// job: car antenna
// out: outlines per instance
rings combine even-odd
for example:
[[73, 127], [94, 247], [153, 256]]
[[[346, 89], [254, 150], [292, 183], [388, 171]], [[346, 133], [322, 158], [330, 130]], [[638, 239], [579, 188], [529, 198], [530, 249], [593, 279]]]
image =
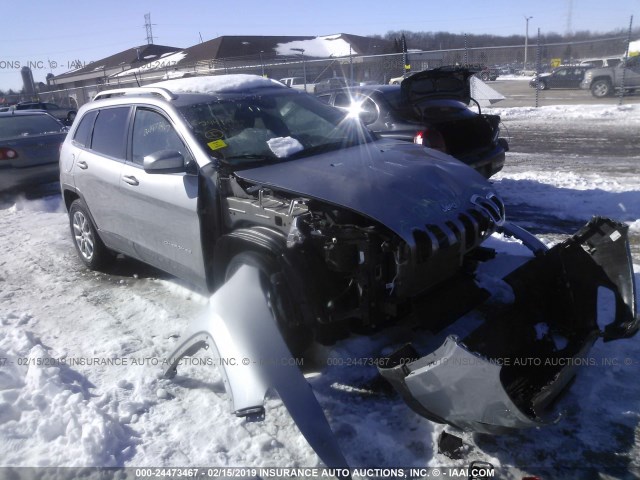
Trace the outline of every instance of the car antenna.
[[135, 72], [133, 72], [134, 77], [136, 81], [138, 87], [140, 87], [141, 86], [139, 81]]

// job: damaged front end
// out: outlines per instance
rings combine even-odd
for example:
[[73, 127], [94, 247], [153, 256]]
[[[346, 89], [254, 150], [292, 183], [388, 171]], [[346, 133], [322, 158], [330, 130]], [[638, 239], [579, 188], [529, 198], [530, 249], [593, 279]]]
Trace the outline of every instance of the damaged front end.
[[[485, 316], [485, 321], [462, 339], [450, 334], [439, 348], [422, 357], [410, 344], [379, 362], [379, 371], [400, 393], [413, 410], [432, 421], [451, 424], [463, 429], [488, 433], [499, 433], [513, 429], [542, 425], [554, 420], [553, 403], [568, 385], [581, 365], [587, 364], [586, 355], [599, 336], [606, 341], [634, 336], [638, 329], [638, 322], [633, 271], [627, 235], [628, 227], [605, 218], [595, 218], [572, 237], [548, 250], [533, 236], [513, 225], [505, 224], [502, 231], [519, 238], [536, 254], [534, 258], [502, 279], [512, 288], [515, 299], [511, 304], [497, 306], [490, 301], [476, 310]], [[615, 312], [607, 325], [599, 325], [598, 302], [607, 297], [613, 301]]]

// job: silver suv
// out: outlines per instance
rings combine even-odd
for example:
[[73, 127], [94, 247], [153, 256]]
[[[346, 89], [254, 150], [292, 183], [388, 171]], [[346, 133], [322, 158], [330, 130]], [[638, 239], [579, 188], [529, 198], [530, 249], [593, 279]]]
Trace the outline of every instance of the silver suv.
[[[179, 276], [204, 290], [213, 291], [211, 318], [195, 320], [177, 346], [166, 376], [174, 375], [180, 358], [208, 345], [220, 359], [236, 416], [260, 414], [267, 387], [275, 388], [301, 430], [327, 465], [344, 466], [343, 459], [310, 389], [299, 370], [286, 361], [275, 364], [264, 359], [287, 359], [290, 351], [302, 351], [311, 340], [329, 344], [353, 331], [372, 332], [392, 323], [436, 332], [431, 345], [405, 349], [372, 362], [415, 411], [429, 419], [489, 433], [544, 424], [551, 418], [548, 411], [574, 375], [573, 361], [533, 370], [492, 363], [491, 359], [530, 357], [550, 358], [581, 357], [600, 334], [609, 339], [632, 336], [637, 330], [635, 295], [625, 226], [606, 219], [594, 219], [575, 236], [551, 250], [527, 232], [504, 221], [504, 205], [491, 185], [473, 169], [438, 151], [392, 139], [377, 139], [359, 120], [308, 95], [260, 77], [244, 75], [172, 80], [149, 87], [103, 92], [78, 112], [78, 117], [62, 147], [60, 161], [62, 193], [69, 213], [71, 233], [81, 261], [95, 269], [119, 252]], [[474, 280], [475, 268], [493, 256], [490, 250], [479, 245], [496, 230], [520, 238], [537, 256], [503, 279], [515, 291], [512, 305], [498, 305], [499, 319], [487, 318], [491, 303], [470, 324], [458, 319], [490, 296]], [[600, 333], [593, 298], [601, 284], [615, 293], [615, 320]]]

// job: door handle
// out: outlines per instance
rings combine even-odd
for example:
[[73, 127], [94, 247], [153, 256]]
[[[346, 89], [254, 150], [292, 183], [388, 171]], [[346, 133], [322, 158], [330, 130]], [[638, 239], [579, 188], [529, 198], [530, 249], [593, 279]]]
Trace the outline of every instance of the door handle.
[[85, 160], [81, 160], [77, 162], [77, 166], [82, 169], [84, 170], [88, 168], [88, 165]]
[[137, 180], [135, 176], [124, 175], [123, 178], [124, 182], [125, 182], [130, 185], [135, 186], [139, 185], [139, 181]]

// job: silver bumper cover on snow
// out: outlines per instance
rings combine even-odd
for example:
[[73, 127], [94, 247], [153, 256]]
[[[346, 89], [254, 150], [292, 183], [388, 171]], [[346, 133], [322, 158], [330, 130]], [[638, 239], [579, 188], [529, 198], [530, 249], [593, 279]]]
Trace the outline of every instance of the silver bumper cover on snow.
[[[396, 389], [412, 409], [423, 416], [439, 423], [448, 423], [463, 429], [487, 433], [500, 433], [513, 429], [539, 426], [554, 420], [553, 403], [567, 386], [581, 365], [588, 364], [585, 357], [599, 336], [606, 341], [633, 336], [638, 329], [634, 279], [627, 236], [627, 226], [602, 218], [595, 218], [572, 237], [549, 250], [529, 233], [507, 223], [502, 231], [520, 238], [537, 256], [504, 278], [513, 291], [516, 300], [487, 315], [483, 325], [461, 340], [452, 335], [436, 350], [422, 357], [408, 344], [379, 363], [379, 371]], [[600, 289], [608, 290], [612, 296], [615, 310], [612, 321], [601, 330], [598, 325], [598, 298]]]

